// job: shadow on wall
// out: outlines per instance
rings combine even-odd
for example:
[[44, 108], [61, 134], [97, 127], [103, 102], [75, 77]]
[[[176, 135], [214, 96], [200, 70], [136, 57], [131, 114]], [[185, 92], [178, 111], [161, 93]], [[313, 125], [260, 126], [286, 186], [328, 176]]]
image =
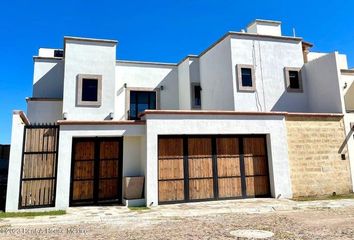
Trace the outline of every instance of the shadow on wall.
[[285, 80], [286, 79], [285, 75], [285, 71], [283, 71], [284, 77], [284, 90], [282, 94], [272, 108], [271, 111], [275, 111], [296, 112], [310, 112], [310, 108], [308, 100], [308, 95], [307, 82], [305, 81], [304, 72], [304, 68], [301, 69], [302, 75], [302, 81], [303, 91], [301, 92], [288, 92]]
[[63, 92], [64, 70], [64, 61], [62, 60], [54, 65], [51, 69], [40, 78], [33, 86], [33, 92], [32, 96], [34, 97], [45, 98], [62, 98], [63, 96]]

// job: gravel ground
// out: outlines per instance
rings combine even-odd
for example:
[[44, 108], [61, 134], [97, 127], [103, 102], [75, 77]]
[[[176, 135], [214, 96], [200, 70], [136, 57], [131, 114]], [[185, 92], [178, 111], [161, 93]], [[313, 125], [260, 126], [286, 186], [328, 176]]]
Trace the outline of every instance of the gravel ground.
[[[149, 220], [143, 220], [138, 217], [134, 224], [116, 224], [114, 221], [94, 224], [54, 225], [41, 225], [17, 227], [3, 226], [0, 229], [0, 239], [92, 239], [164, 239], [238, 239], [230, 234], [230, 231], [241, 229], [254, 229], [271, 231], [275, 234], [273, 239], [354, 239], [354, 207], [346, 207], [346, 208], [315, 210], [300, 210], [288, 212], [279, 212], [255, 214], [238, 214], [232, 213], [193, 217], [169, 217], [157, 218]], [[138, 214], [146, 214], [142, 212]]]

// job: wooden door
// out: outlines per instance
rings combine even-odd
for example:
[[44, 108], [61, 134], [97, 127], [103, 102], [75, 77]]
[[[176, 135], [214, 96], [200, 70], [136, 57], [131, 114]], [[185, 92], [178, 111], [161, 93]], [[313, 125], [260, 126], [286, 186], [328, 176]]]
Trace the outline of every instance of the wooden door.
[[158, 164], [159, 198], [159, 202], [180, 201], [184, 201], [184, 178], [183, 137], [171, 137], [165, 138], [159, 137]]
[[230, 137], [226, 136], [224, 137], [219, 137], [216, 139], [217, 159], [217, 168], [218, 190], [218, 194], [219, 198], [231, 198], [242, 197], [242, 185], [240, 157], [239, 138], [235, 137]]
[[265, 137], [244, 137], [243, 140], [243, 148], [244, 164], [245, 174], [246, 196], [249, 197], [253, 197], [268, 196], [270, 193], [268, 167], [267, 157], [266, 150], [266, 141]]
[[212, 139], [209, 137], [188, 137], [188, 165], [189, 199], [191, 200], [210, 199], [214, 198], [214, 189], [213, 170], [212, 147]]
[[121, 200], [122, 166], [122, 138], [78, 138], [73, 140], [73, 154], [71, 180], [71, 196], [70, 201], [71, 205], [96, 204], [106, 201], [113, 202], [111, 201], [120, 202]]

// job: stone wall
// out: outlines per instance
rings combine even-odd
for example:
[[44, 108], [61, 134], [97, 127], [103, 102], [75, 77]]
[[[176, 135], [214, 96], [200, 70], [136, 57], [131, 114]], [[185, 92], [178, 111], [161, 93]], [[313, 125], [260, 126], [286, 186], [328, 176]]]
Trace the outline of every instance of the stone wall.
[[[340, 194], [349, 193], [351, 190], [351, 185], [349, 161], [345, 136], [344, 126], [342, 117], [334, 117], [296, 116], [287, 116], [286, 120], [288, 140], [288, 146], [291, 178], [292, 184], [293, 197], [323, 195], [335, 193]], [[345, 154], [345, 160], [342, 161], [341, 154]]]

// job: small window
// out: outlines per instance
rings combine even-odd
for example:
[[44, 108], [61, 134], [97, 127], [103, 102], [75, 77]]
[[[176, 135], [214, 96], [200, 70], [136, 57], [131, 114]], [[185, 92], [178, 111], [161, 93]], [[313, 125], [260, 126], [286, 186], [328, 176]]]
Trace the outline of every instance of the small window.
[[141, 118], [139, 118], [139, 114], [143, 112], [147, 109], [156, 109], [157, 102], [156, 95], [156, 91], [130, 91], [130, 102], [129, 115], [129, 119], [133, 120], [137, 120]]
[[63, 50], [54, 50], [54, 57], [61, 57], [62, 59], [63, 55]]
[[80, 106], [100, 106], [101, 104], [101, 96], [102, 80], [102, 76], [100, 75], [80, 75], [82, 74], [78, 75], [77, 94], [77, 105]]
[[238, 90], [241, 91], [251, 91], [251, 92], [255, 91], [256, 88], [255, 83], [255, 76], [254, 69], [253, 65], [244, 65], [238, 64], [236, 68], [237, 75], [238, 81], [237, 79], [238, 86]]
[[82, 81], [82, 96], [81, 100], [84, 101], [92, 101], [96, 102], [98, 97], [98, 80], [96, 79], [89, 79], [83, 78]]
[[195, 84], [195, 83], [191, 85], [192, 95], [192, 109], [200, 109], [201, 107], [201, 88], [200, 84]]
[[288, 92], [301, 92], [303, 91], [302, 82], [300, 71], [300, 69], [298, 68], [285, 68], [285, 80], [286, 88]]

